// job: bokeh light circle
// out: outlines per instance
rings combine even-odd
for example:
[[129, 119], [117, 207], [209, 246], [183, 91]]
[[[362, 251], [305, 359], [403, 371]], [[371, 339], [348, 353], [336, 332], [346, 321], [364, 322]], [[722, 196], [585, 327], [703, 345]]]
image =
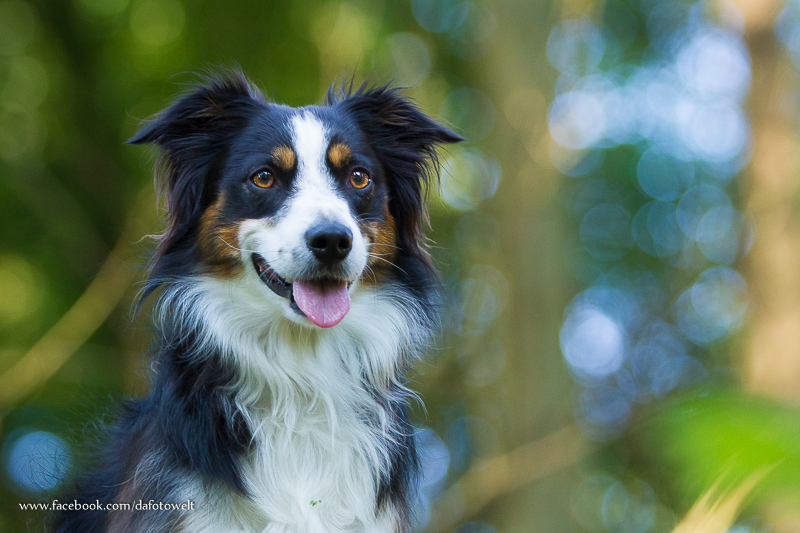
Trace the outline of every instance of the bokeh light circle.
[[50, 432], [30, 430], [18, 430], [9, 436], [4, 447], [5, 469], [10, 479], [25, 492], [40, 492], [55, 488], [63, 481], [69, 471], [71, 463], [71, 455], [69, 449], [62, 439]]

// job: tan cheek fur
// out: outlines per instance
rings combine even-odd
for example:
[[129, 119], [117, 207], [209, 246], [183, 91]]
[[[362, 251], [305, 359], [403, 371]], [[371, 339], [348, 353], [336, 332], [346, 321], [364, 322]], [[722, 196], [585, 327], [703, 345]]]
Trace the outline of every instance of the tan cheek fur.
[[239, 233], [239, 223], [231, 223], [224, 220], [221, 214], [225, 199], [223, 194], [203, 213], [200, 222], [200, 228], [198, 241], [200, 253], [204, 263], [214, 275], [225, 278], [234, 276], [242, 271], [242, 264], [240, 258], [238, 237]]
[[369, 242], [369, 256], [367, 264], [368, 268], [365, 273], [363, 279], [365, 283], [380, 283], [389, 273], [396, 254], [396, 227], [394, 219], [387, 209], [384, 222], [366, 222], [360, 224], [360, 229]]

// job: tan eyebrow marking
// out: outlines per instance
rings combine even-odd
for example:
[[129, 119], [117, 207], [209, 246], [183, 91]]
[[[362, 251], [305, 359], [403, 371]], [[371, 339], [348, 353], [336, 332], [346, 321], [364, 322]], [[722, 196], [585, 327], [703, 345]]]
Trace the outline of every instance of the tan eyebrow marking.
[[296, 161], [296, 155], [293, 149], [288, 146], [284, 145], [278, 147], [273, 150], [272, 155], [273, 160], [282, 170], [290, 170], [294, 168]]
[[328, 159], [334, 167], [338, 167], [340, 168], [346, 165], [350, 160], [353, 154], [350, 148], [346, 145], [340, 142], [337, 142], [330, 145], [327, 152]]

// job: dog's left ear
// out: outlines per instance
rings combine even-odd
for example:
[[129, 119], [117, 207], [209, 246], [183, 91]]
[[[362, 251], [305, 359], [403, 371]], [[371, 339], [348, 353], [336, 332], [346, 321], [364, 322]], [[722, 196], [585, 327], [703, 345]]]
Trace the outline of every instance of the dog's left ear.
[[157, 285], [162, 280], [168, 278], [177, 265], [186, 261], [177, 254], [189, 246], [187, 238], [196, 228], [204, 209], [213, 202], [220, 168], [231, 139], [245, 128], [255, 106], [263, 105], [263, 99], [243, 75], [235, 72], [219, 76], [206, 78], [159, 114], [127, 142], [131, 144], [152, 143], [161, 149], [156, 173], [160, 188], [166, 195], [168, 215], [167, 228], [160, 241], [150, 268], [150, 279]]
[[350, 113], [366, 136], [368, 142], [382, 163], [387, 176], [390, 195], [389, 202], [390, 211], [397, 224], [398, 237], [403, 248], [408, 251], [425, 255], [422, 246], [424, 239], [422, 231], [426, 215], [422, 188], [432, 179], [439, 180], [437, 147], [444, 144], [460, 142], [463, 138], [424, 114], [410, 99], [402, 95], [398, 89], [385, 86], [370, 88], [363, 86], [352, 94], [336, 94], [332, 89], [328, 94], [328, 103], [341, 106]]

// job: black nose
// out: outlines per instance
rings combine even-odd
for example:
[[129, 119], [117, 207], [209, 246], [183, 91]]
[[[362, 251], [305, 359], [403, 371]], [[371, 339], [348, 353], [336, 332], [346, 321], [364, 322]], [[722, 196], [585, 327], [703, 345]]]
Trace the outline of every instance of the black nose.
[[323, 222], [317, 224], [308, 230], [305, 235], [308, 246], [318, 260], [329, 265], [344, 260], [349, 253], [352, 247], [352, 232], [345, 226], [339, 223], [333, 222]]

